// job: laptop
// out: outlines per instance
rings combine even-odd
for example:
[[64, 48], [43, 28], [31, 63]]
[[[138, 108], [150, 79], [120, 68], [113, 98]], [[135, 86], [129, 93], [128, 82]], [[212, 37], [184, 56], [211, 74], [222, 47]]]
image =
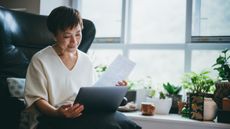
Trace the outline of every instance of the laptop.
[[124, 86], [111, 86], [107, 87], [81, 87], [75, 100], [74, 103], [79, 103], [84, 105], [84, 113], [88, 112], [92, 112], [96, 113], [101, 112], [115, 112], [118, 108], [127, 92], [128, 88]]

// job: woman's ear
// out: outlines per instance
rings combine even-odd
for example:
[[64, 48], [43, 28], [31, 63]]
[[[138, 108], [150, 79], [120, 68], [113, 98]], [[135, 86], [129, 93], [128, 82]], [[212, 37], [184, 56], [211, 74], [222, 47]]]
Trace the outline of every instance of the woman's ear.
[[56, 37], [57, 36], [53, 35], [53, 38], [55, 42], [57, 41]]

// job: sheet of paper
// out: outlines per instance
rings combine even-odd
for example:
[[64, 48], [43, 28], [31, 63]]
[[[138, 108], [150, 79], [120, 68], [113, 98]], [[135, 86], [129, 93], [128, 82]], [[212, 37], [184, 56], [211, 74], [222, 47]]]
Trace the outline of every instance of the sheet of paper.
[[123, 56], [119, 55], [118, 55], [114, 61], [108, 66], [108, 68], [102, 75], [99, 79], [94, 85], [95, 86], [115, 86], [115, 83], [116, 85], [118, 81], [123, 81], [121, 80], [127, 79], [128, 75], [130, 74], [133, 69], [135, 65], [135, 63], [127, 58]]

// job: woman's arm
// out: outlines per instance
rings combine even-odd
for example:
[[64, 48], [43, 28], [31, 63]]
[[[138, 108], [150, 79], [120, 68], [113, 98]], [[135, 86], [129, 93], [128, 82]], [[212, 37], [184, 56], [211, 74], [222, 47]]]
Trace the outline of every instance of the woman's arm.
[[60, 106], [62, 107], [56, 108], [48, 103], [47, 101], [43, 99], [39, 99], [39, 100], [35, 102], [36, 107], [44, 114], [48, 116], [58, 117], [73, 118], [79, 117], [82, 113], [80, 113], [84, 110], [84, 106], [79, 104], [78, 104], [71, 105], [73, 104], [64, 105]]

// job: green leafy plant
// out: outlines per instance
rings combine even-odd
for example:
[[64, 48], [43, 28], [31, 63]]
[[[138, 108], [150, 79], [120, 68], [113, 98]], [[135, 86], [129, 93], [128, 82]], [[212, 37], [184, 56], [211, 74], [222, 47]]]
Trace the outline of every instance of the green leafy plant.
[[128, 91], [129, 90], [144, 89], [151, 89], [152, 85], [152, 80], [150, 76], [145, 76], [147, 77], [137, 80], [127, 80]]
[[169, 82], [165, 84], [163, 84], [164, 89], [166, 90], [168, 95], [178, 95], [182, 88], [181, 86], [176, 86], [172, 84], [170, 84]]
[[183, 88], [190, 90], [188, 91], [196, 94], [200, 94], [213, 93], [215, 88], [214, 85], [214, 80], [209, 76], [207, 75], [211, 72], [207, 71], [202, 71], [204, 72], [198, 73], [193, 72], [187, 73], [185, 74], [182, 83]]
[[101, 64], [95, 67], [96, 72], [102, 72], [106, 71], [107, 67], [106, 65]]
[[148, 97], [153, 98], [156, 94], [156, 90], [152, 89], [150, 89], [148, 95]]
[[214, 70], [217, 70], [219, 74], [220, 79], [223, 80], [228, 80], [230, 83], [230, 54], [228, 54], [228, 49], [225, 49], [225, 51], [224, 49], [216, 60], [216, 63], [211, 67], [214, 67]]
[[159, 91], [159, 98], [162, 99], [166, 99], [166, 95], [161, 91], [160, 93]]
[[131, 80], [128, 80], [127, 83], [128, 90], [133, 90], [136, 84], [136, 82]]
[[[152, 98], [156, 96], [156, 92], [157, 93], [155, 89], [150, 89], [148, 95], [148, 97]], [[159, 94], [159, 99], [166, 99], [166, 96], [164, 92], [160, 91]]]

